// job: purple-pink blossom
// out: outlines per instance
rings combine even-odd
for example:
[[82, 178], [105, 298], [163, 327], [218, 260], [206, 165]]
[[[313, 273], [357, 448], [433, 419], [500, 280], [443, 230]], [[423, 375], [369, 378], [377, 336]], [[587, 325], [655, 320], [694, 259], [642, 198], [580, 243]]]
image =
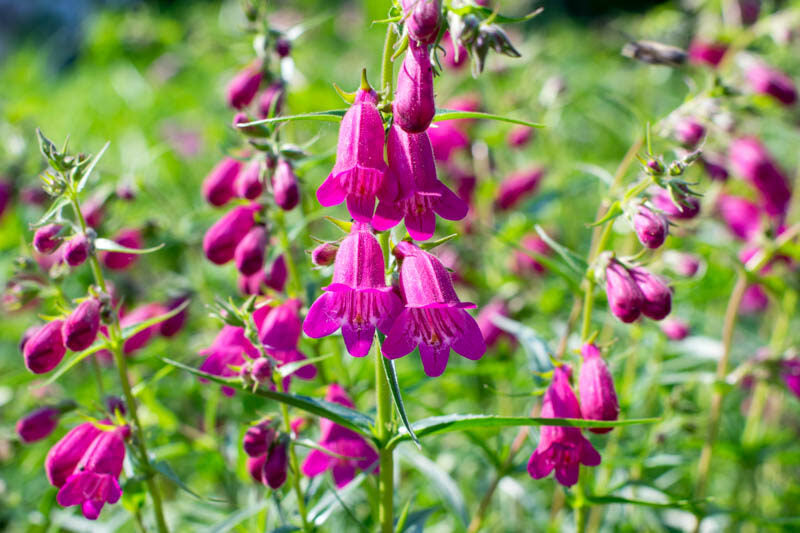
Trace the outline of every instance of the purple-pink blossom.
[[[582, 417], [589, 420], [599, 420], [612, 421], [617, 420], [619, 412], [619, 406], [612, 376], [602, 357], [599, 349], [595, 344], [587, 343], [580, 348], [583, 359], [580, 369], [578, 381], [579, 385], [580, 405]], [[604, 428], [589, 428], [589, 431], [596, 433], [606, 433], [614, 429], [610, 427]]]

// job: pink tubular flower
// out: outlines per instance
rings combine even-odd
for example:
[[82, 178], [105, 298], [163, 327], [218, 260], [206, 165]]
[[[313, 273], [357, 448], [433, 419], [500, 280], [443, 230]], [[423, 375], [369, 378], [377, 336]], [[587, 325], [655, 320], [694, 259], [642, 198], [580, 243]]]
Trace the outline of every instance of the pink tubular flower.
[[234, 158], [226, 157], [215, 166], [203, 181], [202, 188], [203, 194], [206, 200], [213, 206], [221, 206], [225, 204], [235, 196], [235, 183], [239, 175], [242, 168], [242, 163]]
[[[337, 488], [341, 488], [347, 485], [355, 476], [357, 470], [377, 472], [378, 454], [362, 436], [351, 430], [335, 424], [328, 419], [320, 419], [321, 434], [319, 442], [320, 446], [342, 457], [333, 456], [314, 448], [306, 458], [301, 467], [303, 474], [309, 477], [315, 477], [330, 469]], [[343, 389], [338, 384], [330, 384], [324, 400], [354, 409], [354, 405]]]
[[259, 98], [258, 108], [261, 118], [269, 118], [267, 117], [280, 114], [285, 97], [285, 92], [283, 83], [279, 81], [271, 84], [265, 89], [262, 92]]
[[90, 244], [86, 234], [80, 233], [68, 240], [63, 251], [63, 257], [65, 262], [72, 267], [76, 267], [84, 263], [88, 257], [90, 252]]
[[[156, 317], [166, 312], [165, 307], [159, 303], [150, 303], [135, 308], [120, 318], [120, 326], [124, 328], [135, 325]], [[125, 340], [123, 347], [123, 354], [129, 355], [141, 349], [148, 344], [151, 339], [159, 330], [159, 324], [155, 324], [139, 332]]]
[[428, 45], [433, 44], [438, 34], [440, 26], [440, 13], [441, 9], [439, 0], [401, 0], [401, 4], [404, 12], [404, 20], [406, 29], [410, 38], [424, 45]]
[[744, 198], [722, 194], [717, 198], [717, 206], [723, 219], [732, 233], [741, 240], [748, 241], [757, 236], [761, 228], [761, 209], [755, 204]]
[[[188, 307], [186, 307], [170, 318], [160, 323], [159, 328], [159, 333], [165, 337], [171, 337], [177, 334], [183, 327], [188, 316]], [[184, 304], [189, 298], [190, 294], [184, 294], [169, 300], [164, 311], [169, 312]]]
[[372, 222], [373, 227], [380, 232], [394, 227], [404, 217], [406, 228], [414, 240], [426, 240], [434, 235], [436, 222], [435, 213], [448, 220], [461, 220], [468, 214], [468, 205], [438, 180], [430, 141], [427, 132], [416, 134], [407, 133], [397, 125], [393, 125], [388, 135], [387, 150], [390, 172], [398, 181], [400, 194], [396, 200], [381, 199]]
[[285, 439], [272, 427], [273, 421], [267, 420], [248, 429], [243, 440], [243, 447], [248, 457], [247, 463], [249, 472], [255, 481], [276, 489], [283, 485], [287, 476], [288, 458]]
[[27, 444], [35, 442], [43, 439], [50, 435], [57, 427], [61, 412], [58, 408], [48, 406], [36, 410], [28, 414], [18, 421], [16, 425], [16, 431], [22, 441]]
[[675, 134], [678, 141], [689, 149], [696, 147], [705, 135], [706, 131], [705, 127], [699, 122], [693, 118], [689, 117], [686, 117], [678, 123], [675, 129]]
[[252, 66], [248, 66], [240, 71], [231, 81], [228, 86], [227, 93], [228, 104], [235, 109], [241, 109], [247, 106], [251, 103], [257, 92], [262, 80], [262, 73], [260, 69]]
[[203, 247], [207, 258], [215, 264], [224, 264], [234, 258], [236, 247], [250, 230], [254, 223], [254, 215], [259, 206], [253, 205], [247, 206], [237, 206], [211, 226], [204, 236]]
[[81, 205], [81, 212], [87, 225], [95, 229], [99, 227], [105, 215], [105, 209], [102, 198], [97, 197], [92, 197]]
[[[224, 377], [231, 377], [238, 374], [231, 366], [241, 366], [246, 362], [245, 355], [250, 359], [257, 359], [261, 354], [246, 338], [244, 329], [226, 324], [209, 347], [200, 351], [199, 355], [207, 357], [198, 369], [204, 372]], [[223, 393], [228, 396], [232, 396], [234, 391], [229, 387], [222, 387]], [[207, 380], [201, 379], [201, 383]]]
[[290, 211], [298, 205], [300, 197], [299, 183], [291, 164], [287, 159], [279, 159], [274, 173], [272, 179], [272, 185], [275, 203], [282, 209], [286, 211]]
[[498, 190], [495, 204], [497, 208], [504, 211], [512, 209], [529, 196], [534, 193], [544, 175], [544, 170], [541, 168], [534, 168], [515, 172], [506, 178], [501, 184]]
[[265, 227], [259, 224], [252, 227], [235, 248], [234, 257], [237, 269], [245, 276], [253, 275], [263, 267], [265, 253], [269, 241], [269, 237]]
[[512, 268], [516, 274], [521, 276], [536, 275], [540, 275], [545, 272], [546, 268], [530, 254], [525, 251], [541, 255], [549, 254], [550, 248], [545, 241], [536, 234], [532, 233], [523, 237], [520, 243], [523, 250], [514, 250]]
[[263, 184], [261, 180], [261, 158], [253, 157], [235, 179], [234, 187], [236, 195], [246, 199], [253, 200], [259, 197], [263, 191]]
[[62, 330], [63, 320], [54, 320], [45, 325], [34, 334], [25, 344], [23, 352], [25, 365], [32, 373], [39, 374], [49, 372], [59, 364], [67, 351], [63, 341]]
[[659, 188], [657, 193], [651, 199], [654, 206], [669, 218], [674, 219], [688, 220], [696, 217], [700, 211], [700, 203], [697, 198], [688, 194], [682, 195], [678, 198], [679, 205], [675, 203], [666, 189]]
[[122, 494], [118, 481], [125, 456], [125, 440], [129, 434], [128, 426], [121, 426], [109, 431], [103, 431], [94, 439], [83, 455], [72, 473], [58, 492], [57, 499], [58, 503], [65, 507], [81, 504], [83, 514], [87, 519], [94, 520], [98, 517], [105, 503], [113, 504], [119, 500]]
[[100, 312], [101, 308], [100, 303], [96, 298], [90, 298], [78, 305], [78, 306], [64, 322], [62, 329], [62, 334], [66, 347], [73, 351], [79, 351], [84, 350], [91, 346], [97, 336], [100, 326]]
[[10, 205], [13, 192], [13, 188], [11, 183], [5, 179], [0, 179], [0, 218], [4, 214], [8, 206]]
[[[613, 421], [618, 419], [619, 407], [612, 377], [605, 363], [597, 346], [593, 344], [587, 343], [582, 346], [581, 351], [583, 362], [580, 368], [579, 377], [580, 406], [583, 419], [598, 420]], [[589, 431], [600, 434], [610, 432], [613, 428], [590, 428]]]
[[470, 146], [470, 140], [466, 133], [457, 127], [454, 120], [438, 122], [426, 130], [431, 142], [434, 156], [437, 161], [448, 162], [453, 154]]
[[433, 71], [427, 46], [418, 44], [411, 39], [397, 80], [397, 89], [393, 106], [394, 122], [408, 133], [420, 133], [426, 130], [430, 124], [435, 113], [435, 105], [433, 87]]
[[378, 98], [374, 90], [367, 91], [358, 89], [354, 103], [343, 118], [340, 128], [337, 149], [336, 162], [331, 173], [320, 186], [316, 193], [319, 203], [325, 207], [335, 206], [346, 200], [348, 210], [353, 218], [360, 222], [369, 222], [373, 215], [376, 197], [391, 202], [396, 196], [396, 182], [387, 176], [387, 168], [383, 157], [384, 151], [384, 131], [381, 116], [376, 106]]
[[309, 337], [318, 338], [328, 336], [340, 328], [348, 352], [354, 357], [362, 357], [367, 355], [374, 339], [376, 328], [387, 335], [392, 324], [402, 308], [402, 302], [385, 281], [385, 265], [382, 250], [367, 224], [354, 223], [350, 234], [342, 242], [336, 254], [332, 283], [323, 289], [325, 291], [312, 305], [303, 324], [303, 330]]
[[395, 321], [382, 346], [383, 354], [390, 359], [402, 357], [413, 351], [418, 345], [425, 373], [432, 378], [444, 373], [448, 361], [451, 348], [464, 357], [473, 360], [481, 359], [487, 349], [477, 321], [464, 309], [476, 307], [473, 303], [461, 302], [456, 295], [449, 272], [436, 257], [407, 242], [399, 242], [393, 252], [401, 260], [399, 283], [405, 304], [405, 308]]
[[609, 307], [612, 313], [623, 322], [630, 323], [634, 321], [640, 316], [644, 298], [639, 288], [632, 277], [629, 271], [621, 264], [613, 259], [609, 264], [605, 271], [606, 279], [606, 288]]
[[699, 39], [694, 39], [688, 48], [689, 59], [692, 63], [699, 64], [706, 64], [712, 67], [716, 67], [719, 65], [727, 51], [727, 45], [721, 43], [706, 41]]
[[[100, 253], [100, 259], [105, 266], [112, 270], [124, 270], [133, 264], [138, 258], [137, 254], [117, 252], [104, 251]], [[119, 232], [113, 240], [121, 246], [133, 249], [141, 249], [143, 245], [142, 235], [138, 229], [124, 229]]]
[[33, 242], [33, 246], [36, 251], [43, 254], [48, 254], [56, 250], [63, 240], [59, 237], [59, 234], [64, 227], [60, 224], [48, 224], [37, 229], [34, 235]]
[[286, 261], [284, 255], [282, 254], [275, 258], [266, 274], [264, 281], [266, 286], [278, 292], [282, 292], [286, 284], [288, 273]]
[[509, 317], [509, 312], [506, 303], [501, 299], [495, 299], [485, 306], [481, 310], [476, 319], [487, 348], [491, 348], [499, 341], [500, 337], [507, 334], [504, 330], [498, 327], [493, 321], [494, 316]]
[[796, 358], [792, 359], [788, 359], [781, 361], [781, 370], [780, 375], [785, 384], [792, 394], [800, 399], [800, 359]]
[[671, 318], [663, 321], [661, 325], [662, 332], [671, 340], [679, 341], [684, 339], [688, 336], [690, 331], [689, 324], [681, 319], [675, 318]]
[[85, 422], [72, 429], [49, 450], [45, 462], [45, 469], [49, 482], [56, 487], [62, 487], [73, 472], [87, 449], [90, 445], [101, 432], [92, 422]]
[[633, 217], [633, 227], [641, 243], [646, 247], [652, 249], [657, 249], [664, 243], [669, 231], [669, 225], [667, 219], [662, 215], [653, 211], [647, 207], [640, 205]]
[[288, 299], [276, 307], [263, 306], [257, 310], [256, 324], [259, 329], [259, 337], [261, 341], [268, 349], [281, 351], [295, 349], [300, 336], [302, 327], [298, 314], [302, 304], [298, 299]]
[[764, 311], [769, 306], [769, 300], [763, 288], [757, 284], [749, 284], [745, 290], [740, 307], [740, 313], [747, 315], [756, 314]]
[[753, 65], [745, 71], [745, 76], [749, 84], [754, 92], [764, 94], [771, 96], [783, 104], [789, 106], [794, 104], [797, 99], [797, 93], [795, 85], [792, 79], [782, 72], [759, 63]]
[[770, 216], [782, 217], [787, 211], [791, 195], [788, 179], [784, 173], [779, 169], [762, 143], [754, 137], [745, 137], [733, 141], [729, 147], [729, 157], [734, 170], [758, 190], [765, 210]]
[[668, 286], [659, 278], [641, 267], [636, 267], [629, 270], [629, 274], [636, 284], [642, 296], [640, 308], [642, 314], [654, 320], [661, 320], [667, 316], [671, 310], [671, 292]]
[[[587, 466], [598, 466], [601, 461], [600, 455], [587, 439], [582, 434], [580, 429], [575, 427], [541, 426], [540, 439], [537, 448], [531, 456], [527, 468], [532, 478], [539, 479], [546, 477], [555, 469], [555, 479], [561, 484], [568, 487], [578, 482], [580, 464]], [[581, 418], [581, 410], [577, 399], [569, 383], [569, 370], [558, 366], [554, 371], [552, 381], [544, 396], [540, 416], [544, 418]]]
[[706, 172], [711, 179], [717, 181], [727, 181], [729, 175], [724, 158], [722, 156], [714, 154], [704, 154], [701, 157], [701, 162]]
[[507, 137], [507, 144], [512, 148], [522, 148], [529, 144], [534, 135], [534, 129], [524, 125], [518, 125], [511, 129]]

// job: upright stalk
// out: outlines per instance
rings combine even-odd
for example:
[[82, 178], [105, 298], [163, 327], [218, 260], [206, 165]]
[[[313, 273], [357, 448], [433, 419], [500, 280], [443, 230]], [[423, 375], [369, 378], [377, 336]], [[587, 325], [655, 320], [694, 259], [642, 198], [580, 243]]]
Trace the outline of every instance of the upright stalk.
[[[298, 510], [301, 520], [303, 531], [307, 532], [310, 531], [307, 517], [304, 494], [300, 485], [300, 471], [299, 464], [293, 440], [289, 441], [288, 446], [290, 465], [293, 474], [292, 479], [293, 489], [296, 495]], [[286, 403], [281, 403], [281, 409], [284, 426], [284, 430], [288, 435], [292, 435], [291, 421]], [[276, 381], [283, 381], [276, 372]], [[281, 385], [282, 392], [287, 392], [285, 388]]]
[[393, 478], [393, 450], [386, 446], [390, 435], [391, 407], [391, 401], [389, 385], [383, 365], [380, 345], [377, 338], [373, 349], [374, 355], [376, 403], [377, 408], [376, 421], [376, 435], [381, 445], [379, 451], [379, 463], [380, 467], [379, 482], [379, 520], [381, 533], [393, 533], [393, 497], [394, 493]]

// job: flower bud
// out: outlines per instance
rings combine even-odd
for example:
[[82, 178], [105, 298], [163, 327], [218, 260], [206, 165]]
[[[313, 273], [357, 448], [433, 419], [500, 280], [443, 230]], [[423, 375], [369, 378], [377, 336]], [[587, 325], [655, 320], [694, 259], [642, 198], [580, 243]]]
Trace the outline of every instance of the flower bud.
[[[131, 266], [138, 258], [137, 254], [121, 252], [103, 251], [100, 254], [100, 259], [106, 268], [113, 270], [124, 270]], [[121, 246], [132, 249], [140, 249], [144, 246], [141, 234], [138, 229], [123, 229], [112, 239]]]
[[90, 251], [90, 244], [86, 235], [81, 233], [74, 236], [66, 243], [63, 254], [63, 258], [67, 264], [75, 268], [85, 262], [89, 255]]
[[263, 184], [261, 180], [261, 163], [259, 158], [253, 158], [239, 174], [235, 181], [235, 191], [237, 196], [251, 200], [258, 198], [263, 193]]
[[[159, 303], [149, 303], [138, 307], [121, 317], [119, 325], [123, 328], [136, 325], [166, 313], [165, 307]], [[159, 324], [155, 324], [137, 333], [125, 340], [123, 347], [123, 354], [129, 355], [145, 346], [159, 329]]]
[[534, 168], [515, 172], [503, 181], [499, 188], [495, 202], [497, 208], [504, 211], [512, 209], [516, 206], [523, 200], [534, 193], [544, 175], [544, 169], [540, 168]]
[[704, 41], [699, 39], [694, 39], [691, 44], [688, 51], [690, 63], [699, 64], [705, 64], [715, 68], [720, 64], [727, 50], [727, 46], [724, 44]]
[[667, 219], [662, 215], [642, 205], [638, 209], [636, 213], [633, 217], [633, 223], [634, 229], [641, 243], [646, 247], [652, 249], [657, 249], [663, 244], [668, 234], [669, 228]]
[[417, 44], [411, 40], [397, 80], [397, 89], [393, 106], [394, 121], [405, 131], [409, 133], [420, 133], [426, 130], [430, 124], [435, 113], [433, 78], [433, 69], [431, 64], [427, 46]]
[[534, 129], [523, 125], [518, 125], [511, 129], [507, 137], [507, 143], [510, 148], [522, 148], [529, 144], [534, 135]]
[[62, 330], [63, 320], [55, 320], [45, 325], [34, 334], [25, 344], [23, 352], [25, 365], [30, 371], [36, 374], [40, 374], [48, 372], [57, 366], [63, 358], [66, 352], [66, 348], [63, 342]]
[[73, 351], [80, 351], [89, 348], [95, 340], [100, 327], [100, 301], [94, 298], [91, 298], [81, 303], [63, 323], [62, 333], [66, 347]]
[[268, 419], [254, 426], [251, 426], [246, 432], [243, 439], [243, 448], [246, 454], [251, 457], [256, 457], [267, 453], [274, 440], [277, 435], [276, 431], [273, 427], [273, 421]]
[[252, 379], [258, 383], [265, 383], [272, 377], [272, 362], [267, 357], [261, 357], [252, 362], [251, 373]]
[[264, 283], [269, 287], [278, 292], [282, 292], [286, 283], [288, 275], [288, 271], [286, 261], [284, 256], [282, 253], [274, 260], [267, 273]]
[[[613, 421], [618, 419], [619, 407], [612, 377], [603, 359], [597, 346], [593, 344], [584, 344], [581, 350], [583, 361], [580, 368], [579, 379], [580, 408], [583, 418], [590, 420], [598, 420]], [[588, 428], [591, 432], [600, 434], [610, 432], [613, 428]]]
[[134, 200], [136, 196], [135, 191], [131, 184], [127, 183], [119, 183], [116, 189], [116, 194], [119, 199], [126, 201], [130, 201]]
[[271, 84], [265, 89], [262, 92], [259, 98], [259, 113], [262, 118], [266, 118], [280, 114], [285, 97], [285, 90], [282, 82], [276, 82]]
[[791, 393], [800, 399], [800, 359], [796, 358], [786, 359], [781, 361], [780, 369], [780, 376]]
[[404, 12], [404, 20], [406, 29], [410, 38], [416, 41], [420, 44], [428, 45], [434, 42], [438, 34], [440, 26], [440, 15], [441, 9], [439, 0], [401, 0], [401, 4]]
[[237, 269], [243, 274], [247, 276], [254, 274], [262, 268], [264, 261], [264, 257], [268, 241], [268, 237], [266, 229], [263, 225], [256, 225], [244, 236], [235, 248], [234, 256]]
[[241, 109], [249, 105], [252, 101], [258, 89], [262, 79], [262, 73], [260, 69], [249, 66], [240, 71], [231, 81], [227, 90], [227, 99], [230, 106], [236, 109]]
[[237, 177], [241, 171], [242, 165], [238, 160], [228, 157], [226, 157], [215, 166], [203, 181], [202, 188], [205, 199], [213, 206], [221, 206], [227, 203], [235, 194], [234, 186]]
[[87, 449], [95, 439], [102, 431], [89, 421], [77, 426], [71, 430], [49, 450], [45, 462], [45, 470], [49, 481], [53, 486], [62, 487], [75, 469]]
[[503, 329], [499, 328], [493, 321], [494, 316], [509, 317], [509, 312], [506, 304], [502, 299], [497, 299], [492, 301], [487, 305], [482, 308], [476, 319], [477, 324], [480, 329], [487, 347], [491, 348], [499, 341], [500, 337], [506, 333]]
[[624, 266], [615, 260], [611, 260], [605, 272], [606, 278], [606, 288], [609, 307], [612, 313], [622, 321], [626, 323], [630, 323], [636, 320], [640, 316], [644, 298], [641, 292], [628, 271]]
[[48, 224], [37, 229], [34, 235], [33, 242], [33, 246], [39, 253], [48, 254], [56, 250], [63, 240], [58, 236], [64, 226], [57, 224]]
[[531, 255], [535, 254], [544, 255], [549, 254], [550, 248], [547, 243], [536, 234], [529, 234], [522, 238], [520, 242], [522, 249], [514, 251], [512, 268], [515, 273], [520, 276], [535, 275], [539, 275], [545, 272], [546, 267]]
[[753, 65], [745, 71], [745, 76], [750, 86], [754, 92], [771, 96], [783, 104], [789, 106], [794, 104], [797, 99], [797, 93], [795, 85], [792, 79], [784, 73], [759, 63]]
[[17, 422], [16, 427], [16, 431], [22, 441], [27, 444], [35, 442], [43, 439], [50, 435], [57, 427], [61, 412], [57, 407], [43, 407], [28, 414]]
[[629, 273], [642, 294], [641, 311], [644, 315], [654, 320], [661, 320], [667, 316], [671, 310], [671, 291], [663, 281], [643, 268], [638, 267], [630, 269]]
[[203, 242], [203, 248], [207, 258], [215, 264], [224, 264], [234, 258], [236, 247], [250, 230], [254, 223], [255, 206], [237, 206], [215, 223], [205, 234]]
[[[21, 188], [19, 192], [19, 198], [22, 203], [29, 205], [42, 206], [48, 201], [49, 195], [41, 187], [35, 186]], [[0, 216], [2, 213], [4, 188], [3, 187], [5, 183], [0, 179]], [[10, 194], [10, 189], [7, 190]]]
[[298, 314], [302, 303], [296, 299], [289, 299], [280, 305], [271, 309], [266, 306], [267, 313], [259, 325], [259, 337], [261, 341], [268, 349], [285, 351], [295, 349], [300, 336], [302, 326]]
[[711, 179], [715, 181], [725, 181], [729, 178], [729, 173], [725, 165], [725, 162], [723, 158], [717, 155], [703, 154], [701, 157], [701, 162], [706, 172]]
[[94, 197], [83, 203], [81, 207], [81, 212], [87, 225], [92, 228], [96, 229], [100, 226], [105, 215], [105, 209], [102, 201], [100, 198]]
[[106, 408], [109, 413], [113, 415], [118, 412], [124, 416], [127, 412], [125, 403], [120, 397], [116, 396], [107, 396], [105, 399]]
[[328, 266], [334, 263], [338, 250], [338, 246], [329, 242], [325, 242], [316, 247], [311, 253], [311, 257], [312, 263], [316, 266]]
[[290, 162], [285, 159], [279, 159], [276, 169], [272, 177], [272, 185], [275, 202], [282, 210], [289, 211], [295, 208], [299, 202], [299, 184]]
[[659, 189], [657, 193], [651, 198], [654, 206], [670, 218], [688, 220], [697, 216], [700, 211], [700, 205], [699, 201], [696, 197], [686, 194], [682, 195], [678, 194], [677, 200], [679, 204], [674, 203], [668, 191], [664, 189]]
[[686, 117], [678, 123], [675, 129], [675, 134], [678, 141], [689, 149], [696, 147], [705, 135], [706, 130], [704, 126], [694, 119], [690, 117]]
[[21, 353], [24, 352], [24, 348], [27, 342], [40, 330], [42, 326], [38, 325], [32, 325], [26, 329], [21, 338], [18, 345]]
[[263, 481], [271, 488], [275, 490], [281, 487], [287, 478], [288, 465], [287, 444], [284, 439], [280, 439], [273, 447], [270, 451], [264, 464], [263, 471]]
[[737, 0], [739, 20], [743, 26], [748, 26], [753, 24], [758, 20], [761, 9], [761, 0]]
[[275, 42], [275, 51], [277, 55], [281, 58], [287, 57], [291, 51], [291, 41], [282, 37], [278, 37]]
[[662, 331], [669, 339], [677, 341], [685, 339], [689, 334], [690, 329], [688, 323], [683, 320], [676, 318], [671, 318], [662, 321], [661, 326]]
[[745, 315], [750, 315], [762, 312], [769, 306], [769, 300], [763, 288], [757, 284], [749, 284], [744, 292], [740, 306], [740, 312]]
[[[159, 333], [165, 337], [171, 337], [177, 334], [183, 327], [186, 321], [188, 314], [188, 305], [178, 313], [170, 318], [162, 322], [159, 327]], [[189, 298], [189, 294], [185, 294], [170, 300], [166, 307], [167, 312], [172, 311], [185, 303]]]
[[8, 181], [4, 179], [0, 179], [0, 218], [3, 214], [11, 202], [12, 194], [13, 191], [12, 184]]

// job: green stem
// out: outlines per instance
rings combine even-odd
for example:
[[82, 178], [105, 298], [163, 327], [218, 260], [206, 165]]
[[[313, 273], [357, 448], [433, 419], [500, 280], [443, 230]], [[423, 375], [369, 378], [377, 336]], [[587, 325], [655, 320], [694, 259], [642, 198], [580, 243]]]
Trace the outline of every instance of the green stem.
[[386, 447], [391, 433], [390, 423], [391, 419], [391, 400], [389, 384], [384, 370], [380, 345], [376, 336], [374, 350], [376, 404], [377, 408], [376, 421], [376, 435], [381, 445], [379, 452], [380, 476], [379, 483], [379, 520], [381, 533], [393, 533], [393, 497], [394, 493], [393, 480], [393, 449]]
[[[300, 470], [296, 452], [294, 445], [294, 441], [290, 440], [288, 446], [290, 465], [293, 473], [292, 482], [297, 501], [298, 510], [301, 520], [303, 531], [310, 531], [306, 512], [305, 499], [300, 483]], [[281, 402], [281, 408], [284, 425], [284, 429], [288, 435], [292, 434], [291, 422], [287, 405]], [[282, 381], [276, 372], [277, 380]], [[282, 387], [283, 391], [286, 392], [286, 389]]]
[[382, 61], [381, 78], [381, 91], [384, 95], [383, 102], [391, 102], [393, 89], [393, 67], [392, 58], [394, 46], [398, 37], [394, 29], [394, 24], [389, 24], [387, 28], [384, 45]]
[[279, 237], [281, 245], [284, 251], [284, 256], [286, 261], [289, 280], [288, 278], [289, 297], [302, 297], [302, 286], [296, 264], [294, 260], [286, 226], [283, 210], [278, 209], [273, 219], [279, 231]]
[[101, 400], [106, 397], [104, 387], [102, 379], [102, 374], [100, 366], [96, 356], [90, 357], [92, 364], [93, 371], [97, 385], [99, 395]]
[[587, 280], [584, 293], [583, 314], [581, 333], [581, 340], [586, 341], [589, 337], [591, 326], [591, 316], [593, 307], [595, 282], [592, 280]]

